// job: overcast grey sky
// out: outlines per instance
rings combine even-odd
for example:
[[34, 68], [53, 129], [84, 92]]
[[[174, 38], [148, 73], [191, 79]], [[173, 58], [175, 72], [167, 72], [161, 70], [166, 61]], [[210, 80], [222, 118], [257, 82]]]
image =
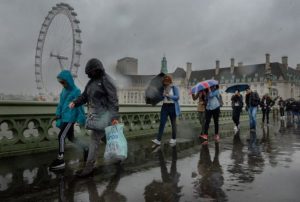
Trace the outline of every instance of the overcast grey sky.
[[[285, 55], [289, 56], [289, 65], [295, 67], [300, 61], [299, 55], [300, 45], [299, 35], [300, 31], [300, 1], [295, 0], [162, 0], [70, 0], [66, 2], [73, 6], [78, 14], [82, 31], [82, 55], [79, 76], [82, 82], [86, 81], [83, 68], [89, 58], [96, 57], [102, 60], [106, 67], [110, 67], [116, 63], [117, 59], [127, 56], [136, 57], [139, 61], [139, 70], [141, 74], [156, 74], [160, 68], [160, 61], [163, 54], [167, 56], [169, 70], [173, 71], [177, 66], [185, 66], [187, 61], [192, 62], [194, 69], [214, 68], [216, 57], [221, 61], [221, 66], [229, 66], [231, 56], [245, 64], [263, 63], [265, 59], [264, 53], [271, 53], [271, 61], [281, 61], [281, 56]], [[24, 92], [36, 92], [34, 69], [35, 46], [41, 25], [49, 10], [60, 1], [44, 0], [0, 0], [0, 7], [0, 92], [11, 92], [15, 93]], [[49, 80], [55, 82], [56, 78], [46, 78]]]

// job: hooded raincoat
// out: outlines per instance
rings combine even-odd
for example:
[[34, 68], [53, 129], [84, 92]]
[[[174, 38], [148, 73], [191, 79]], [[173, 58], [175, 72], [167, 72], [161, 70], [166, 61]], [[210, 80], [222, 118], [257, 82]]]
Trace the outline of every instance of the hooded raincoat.
[[81, 125], [85, 125], [85, 114], [84, 109], [82, 106], [77, 108], [71, 109], [69, 108], [69, 104], [80, 95], [80, 91], [76, 86], [73, 78], [70, 71], [66, 70], [62, 70], [58, 75], [57, 78], [66, 82], [67, 83], [67, 87], [63, 89], [60, 95], [60, 100], [58, 106], [57, 105], [56, 115], [58, 118], [56, 122], [56, 127], [60, 127], [62, 123], [67, 123], [71, 122], [73, 123], [77, 122]]
[[118, 102], [117, 89], [112, 80], [108, 74], [106, 74], [105, 70], [101, 62], [97, 59], [91, 59], [86, 66], [86, 74], [93, 70], [98, 70], [99, 74], [95, 78], [91, 77], [85, 88], [84, 92], [74, 101], [76, 107], [80, 106], [87, 103], [89, 108], [89, 111], [94, 113], [110, 112], [112, 118], [118, 118], [119, 105]]

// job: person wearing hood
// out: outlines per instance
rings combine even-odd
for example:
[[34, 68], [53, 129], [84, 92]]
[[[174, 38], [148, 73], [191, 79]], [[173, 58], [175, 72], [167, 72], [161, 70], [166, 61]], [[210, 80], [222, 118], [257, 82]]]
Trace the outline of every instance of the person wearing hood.
[[85, 72], [90, 79], [87, 84], [83, 93], [75, 100], [69, 104], [70, 109], [82, 106], [84, 104], [88, 104], [88, 114], [99, 118], [103, 129], [99, 130], [92, 130], [88, 156], [86, 164], [83, 170], [77, 172], [77, 177], [84, 177], [92, 174], [98, 156], [99, 150], [100, 141], [102, 140], [106, 143], [105, 134], [105, 128], [110, 125], [116, 123], [118, 119], [118, 113], [119, 107], [117, 93], [117, 89], [109, 75], [106, 73], [101, 61], [95, 58], [88, 60], [85, 68]]
[[57, 158], [51, 163], [50, 168], [52, 170], [56, 170], [65, 168], [64, 153], [65, 139], [66, 137], [72, 142], [83, 149], [84, 153], [84, 160], [87, 158], [88, 148], [86, 147], [74, 137], [74, 125], [77, 121], [80, 125], [85, 125], [85, 113], [83, 107], [79, 107], [75, 109], [70, 109], [68, 106], [71, 101], [77, 98], [80, 94], [80, 90], [76, 86], [70, 71], [64, 70], [58, 74], [57, 79], [59, 83], [64, 87], [60, 95], [59, 103], [57, 107], [55, 121], [56, 119], [56, 126], [61, 129], [58, 136], [59, 146], [59, 150]]

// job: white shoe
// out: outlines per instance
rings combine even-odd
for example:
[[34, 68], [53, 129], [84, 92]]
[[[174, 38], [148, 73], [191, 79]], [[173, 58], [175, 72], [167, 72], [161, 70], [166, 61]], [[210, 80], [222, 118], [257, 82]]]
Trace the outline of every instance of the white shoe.
[[170, 139], [169, 144], [176, 144], [176, 139]]
[[161, 142], [159, 140], [155, 139], [153, 139], [152, 142], [157, 145], [161, 145]]
[[238, 127], [236, 126], [234, 126], [234, 133], [237, 133], [238, 131]]

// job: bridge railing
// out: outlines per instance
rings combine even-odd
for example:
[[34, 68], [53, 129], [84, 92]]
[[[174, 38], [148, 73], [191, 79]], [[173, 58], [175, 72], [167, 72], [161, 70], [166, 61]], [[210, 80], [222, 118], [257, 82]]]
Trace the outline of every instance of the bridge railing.
[[[9, 102], [0, 102], [0, 157], [5, 156], [23, 154], [50, 150], [57, 147], [57, 138], [59, 131], [55, 126], [54, 116], [57, 103], [37, 102], [19, 102], [11, 101]], [[129, 138], [137, 137], [145, 135], [155, 134], [158, 130], [160, 118], [160, 106], [155, 107], [142, 105], [120, 105], [120, 111], [121, 121], [125, 126], [125, 135]], [[199, 122], [197, 117], [196, 106], [181, 106], [182, 114], [179, 118], [178, 124], [188, 124], [188, 127], [199, 127]], [[221, 129], [228, 130], [228, 126], [225, 124], [231, 122], [232, 110], [228, 108], [222, 108], [220, 117]], [[77, 136], [88, 136], [90, 132], [75, 125], [75, 132]], [[241, 120], [245, 120], [249, 117], [244, 111], [241, 116]], [[170, 123], [167, 123], [166, 132], [170, 132]]]

